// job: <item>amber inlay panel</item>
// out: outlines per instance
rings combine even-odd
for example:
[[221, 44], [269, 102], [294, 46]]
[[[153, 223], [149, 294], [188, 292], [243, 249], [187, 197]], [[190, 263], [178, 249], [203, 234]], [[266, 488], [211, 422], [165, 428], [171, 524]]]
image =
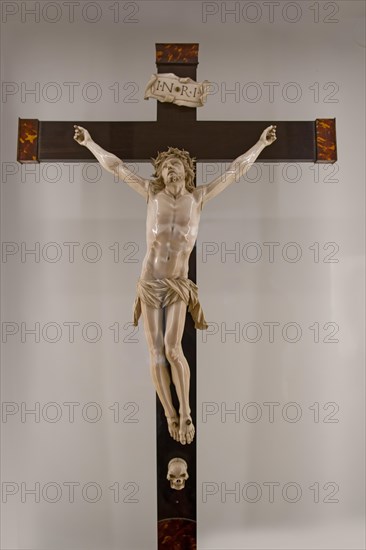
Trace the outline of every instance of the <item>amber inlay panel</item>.
[[336, 132], [335, 119], [316, 119], [316, 163], [333, 163], [337, 161]]
[[17, 160], [21, 163], [35, 163], [39, 162], [38, 155], [39, 119], [19, 119], [18, 136], [18, 147]]
[[158, 522], [158, 550], [197, 550], [196, 537], [196, 522], [185, 519], [180, 519], [166, 519]]
[[179, 44], [156, 44], [156, 63], [180, 63], [185, 64], [194, 63], [198, 63], [198, 53], [199, 43], [185, 43]]

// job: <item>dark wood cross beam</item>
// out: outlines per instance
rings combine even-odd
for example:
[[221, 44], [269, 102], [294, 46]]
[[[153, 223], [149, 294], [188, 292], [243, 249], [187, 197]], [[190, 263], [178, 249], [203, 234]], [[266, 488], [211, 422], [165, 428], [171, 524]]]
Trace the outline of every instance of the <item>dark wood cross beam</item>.
[[[18, 161], [22, 163], [49, 162], [96, 162], [96, 158], [85, 148], [73, 141], [74, 124], [86, 127], [96, 142], [126, 162], [147, 162], [169, 146], [186, 149], [200, 162], [211, 161], [222, 162], [231, 161], [253, 146], [264, 129], [271, 124], [277, 124], [277, 142], [264, 149], [259, 158], [259, 162], [320, 162], [333, 163], [337, 160], [335, 126], [335, 119], [319, 119], [310, 122], [240, 121], [197, 121], [195, 108], [180, 107], [174, 104], [157, 102], [157, 122], [93, 122], [83, 121], [61, 122], [44, 122], [33, 119], [19, 119]], [[160, 403], [157, 398], [157, 458], [158, 550], [182, 549], [187, 550], [196, 550], [196, 446], [197, 436], [192, 444], [183, 446], [173, 440], [168, 434], [164, 413]], [[180, 77], [188, 77], [197, 80], [198, 44], [156, 44], [156, 62], [159, 73], [174, 73]], [[191, 316], [187, 315], [183, 341], [183, 349], [191, 369], [191, 382], [190, 403], [193, 421], [196, 427], [196, 335]], [[184, 490], [178, 492], [171, 489], [166, 477], [168, 461], [174, 457], [183, 457], [188, 464], [189, 477]], [[196, 254], [193, 250], [190, 260], [189, 278], [196, 282]]]

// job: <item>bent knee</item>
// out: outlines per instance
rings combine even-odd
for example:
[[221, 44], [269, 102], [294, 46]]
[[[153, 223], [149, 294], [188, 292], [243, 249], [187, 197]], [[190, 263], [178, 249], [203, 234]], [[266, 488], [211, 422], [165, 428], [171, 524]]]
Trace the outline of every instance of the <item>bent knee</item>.
[[152, 365], [158, 365], [165, 364], [166, 362], [165, 352], [163, 347], [154, 347], [150, 349], [150, 360]]
[[169, 344], [165, 346], [165, 351], [167, 359], [170, 363], [175, 362], [179, 360], [183, 352], [182, 353], [182, 348], [181, 344], [171, 345], [169, 345]]

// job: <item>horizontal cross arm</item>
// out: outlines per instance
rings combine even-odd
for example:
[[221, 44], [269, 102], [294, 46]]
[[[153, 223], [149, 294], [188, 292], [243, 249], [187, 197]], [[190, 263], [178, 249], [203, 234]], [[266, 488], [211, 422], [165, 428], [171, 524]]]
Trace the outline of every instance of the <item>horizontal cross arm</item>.
[[335, 123], [334, 119], [318, 119], [314, 121], [192, 121], [178, 124], [170, 124], [166, 122], [82, 122], [78, 121], [68, 122], [39, 121], [32, 119], [20, 119], [18, 158], [19, 162], [92, 162], [97, 161], [89, 151], [74, 141], [74, 124], [85, 127], [90, 133], [94, 141], [126, 162], [147, 162], [169, 146], [186, 149], [200, 162], [230, 162], [242, 154], [257, 142], [263, 130], [272, 123], [277, 125], [277, 140], [271, 147], [266, 147], [258, 158], [258, 162], [336, 162]]

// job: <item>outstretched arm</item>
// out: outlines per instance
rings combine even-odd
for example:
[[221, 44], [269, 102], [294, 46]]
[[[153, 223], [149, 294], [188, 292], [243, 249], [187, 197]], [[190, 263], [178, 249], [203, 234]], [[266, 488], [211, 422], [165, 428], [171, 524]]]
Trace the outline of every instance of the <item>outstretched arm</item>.
[[217, 196], [232, 183], [239, 180], [249, 169], [255, 161], [262, 150], [267, 146], [273, 143], [276, 139], [276, 126], [273, 125], [266, 128], [261, 135], [257, 143], [250, 149], [242, 155], [235, 159], [231, 164], [229, 168], [225, 173], [206, 185], [202, 186], [202, 194], [203, 205], [209, 200]]
[[82, 127], [75, 125], [75, 131], [74, 138], [79, 144], [88, 148], [95, 156], [103, 168], [112, 173], [118, 176], [118, 178], [126, 182], [130, 187], [141, 195], [146, 199], [147, 197], [149, 181], [144, 179], [130, 171], [120, 158], [106, 151], [93, 141], [88, 131]]

